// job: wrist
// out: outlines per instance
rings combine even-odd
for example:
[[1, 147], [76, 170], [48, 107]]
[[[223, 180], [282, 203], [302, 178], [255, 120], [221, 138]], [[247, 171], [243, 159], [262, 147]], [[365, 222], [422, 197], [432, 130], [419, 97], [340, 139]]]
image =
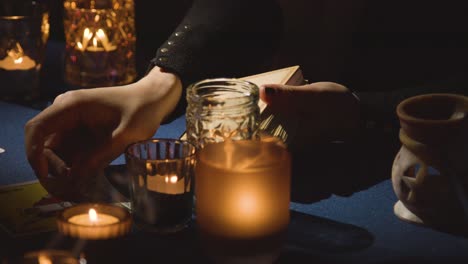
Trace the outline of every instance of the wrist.
[[182, 84], [180, 78], [173, 73], [165, 72], [159, 67], [156, 66], [148, 72], [148, 74], [136, 83], [134, 89], [138, 89], [139, 100], [144, 104], [154, 108], [161, 116], [162, 120], [164, 120], [173, 112], [181, 98], [182, 92]]

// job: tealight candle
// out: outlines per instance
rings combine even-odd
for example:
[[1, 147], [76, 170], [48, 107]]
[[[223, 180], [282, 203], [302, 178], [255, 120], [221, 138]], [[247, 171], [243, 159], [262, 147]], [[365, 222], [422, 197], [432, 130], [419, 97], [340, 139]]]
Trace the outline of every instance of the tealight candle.
[[76, 206], [68, 208], [60, 214], [57, 221], [59, 231], [64, 234], [83, 239], [108, 239], [124, 235], [129, 232], [131, 225], [131, 216], [127, 210], [119, 206], [100, 204], [81, 204]]
[[192, 219], [193, 189], [192, 177], [195, 160], [195, 147], [188, 142], [175, 139], [153, 139], [145, 141], [137, 142], [130, 145], [125, 152], [125, 156], [128, 170], [128, 175], [131, 180], [130, 186], [132, 193], [132, 212], [137, 227], [150, 231], [162, 233], [169, 233], [176, 232], [185, 228]]
[[119, 222], [118, 218], [108, 214], [104, 214], [102, 213], [98, 214], [94, 208], [90, 208], [92, 209], [89, 209], [88, 213], [76, 215], [71, 217], [68, 221], [73, 224], [89, 226], [100, 226], [113, 224]]
[[7, 55], [4, 59], [0, 60], [0, 69], [9, 70], [7, 71], [14, 70], [28, 70], [33, 69], [36, 65], [35, 61], [30, 58], [29, 56], [25, 55], [15, 59]]
[[73, 256], [70, 252], [61, 250], [54, 250], [42, 250], [29, 252], [25, 253], [22, 260], [21, 264], [76, 264], [80, 263], [78, 259]]
[[38, 95], [39, 70], [41, 66], [39, 62], [37, 62], [27, 55], [26, 56], [20, 44], [16, 42], [16, 46], [8, 50], [7, 51], [7, 56], [0, 60], [0, 79], [2, 83], [2, 87], [6, 87], [0, 93], [0, 99], [4, 99], [8, 101], [21, 101], [25, 100], [28, 101], [34, 98]]
[[29, 57], [30, 56], [25, 55], [23, 50], [20, 44], [18, 43], [17, 42], [15, 48], [12, 49], [7, 51], [7, 56], [3, 59], [0, 60], [0, 69], [9, 70], [7, 71], [16, 70], [28, 70], [32, 69], [36, 66], [36, 62]]

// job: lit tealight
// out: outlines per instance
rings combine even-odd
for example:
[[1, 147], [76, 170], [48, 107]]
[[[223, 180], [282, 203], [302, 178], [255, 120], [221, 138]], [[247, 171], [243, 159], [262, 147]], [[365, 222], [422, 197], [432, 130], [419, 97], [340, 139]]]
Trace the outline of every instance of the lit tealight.
[[34, 251], [24, 254], [23, 259], [21, 263], [26, 264], [77, 264], [79, 263], [78, 259], [73, 256], [70, 252], [61, 250], [41, 250], [37, 251]]
[[122, 207], [103, 204], [81, 204], [64, 210], [58, 218], [58, 228], [60, 232], [66, 235], [83, 239], [106, 239], [118, 237], [126, 234], [129, 232], [131, 225], [131, 217], [128, 211]]

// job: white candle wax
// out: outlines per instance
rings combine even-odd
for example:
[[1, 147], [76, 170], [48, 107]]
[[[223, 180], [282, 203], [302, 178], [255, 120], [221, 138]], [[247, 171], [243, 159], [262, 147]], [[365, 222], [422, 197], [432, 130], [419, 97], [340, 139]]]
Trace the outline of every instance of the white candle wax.
[[90, 209], [90, 211], [86, 214], [81, 214], [73, 216], [68, 219], [69, 222], [73, 224], [88, 226], [100, 226], [113, 224], [119, 222], [119, 220], [117, 217], [107, 214], [101, 213], [97, 213], [94, 209]]
[[77, 238], [95, 240], [115, 238], [126, 234], [130, 231], [132, 220], [131, 216], [127, 210], [119, 206], [103, 204], [81, 204], [65, 209], [57, 218], [58, 229], [62, 234]]
[[6, 70], [28, 70], [34, 68], [36, 65], [35, 61], [30, 58], [30, 57], [25, 55], [18, 58], [19, 59], [14, 59], [10, 56], [6, 56], [4, 59], [0, 60], [0, 68]]
[[153, 191], [160, 193], [169, 194], [183, 194], [185, 191], [185, 179], [179, 179], [177, 175], [161, 175], [157, 174], [153, 176], [148, 175], [147, 180], [147, 189]]

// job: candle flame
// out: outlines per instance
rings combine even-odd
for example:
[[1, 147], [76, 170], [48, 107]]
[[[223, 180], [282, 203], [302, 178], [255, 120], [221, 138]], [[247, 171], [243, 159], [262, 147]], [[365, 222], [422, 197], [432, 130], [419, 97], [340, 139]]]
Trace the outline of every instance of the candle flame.
[[97, 40], [95, 36], [93, 39], [93, 46], [96, 47], [97, 47]]
[[95, 209], [91, 208], [89, 211], [89, 218], [91, 222], [97, 222], [98, 218], [97, 213]]
[[85, 28], [84, 32], [83, 34], [84, 38], [89, 39], [87, 40], [91, 39], [92, 35], [92, 33], [91, 33], [89, 28]]
[[24, 52], [20, 44], [18, 43], [16, 43], [15, 47], [7, 51], [7, 55], [12, 58], [15, 64], [20, 64], [23, 62], [23, 58]]
[[38, 258], [38, 263], [41, 264], [52, 264], [52, 263], [51, 259], [47, 256], [43, 255], [39, 255]]
[[168, 183], [170, 183], [168, 182], [175, 184], [173, 183], [177, 183], [178, 179], [178, 176], [177, 175], [173, 175], [171, 176], [166, 176], [165, 178], [165, 182]]
[[103, 29], [98, 29], [96, 33], [97, 39], [98, 37], [100, 41], [105, 50], [107, 51], [111, 50], [111, 46], [112, 46], [106, 34]]
[[170, 182], [172, 183], [176, 183], [178, 179], [179, 178], [175, 175], [174, 175], [170, 177]]
[[89, 28], [85, 28], [83, 32], [83, 37], [82, 42], [77, 42], [77, 45], [79, 49], [84, 51], [87, 47], [89, 42], [93, 36], [94, 35]]
[[23, 61], [23, 57], [18, 57], [20, 58], [14, 59], [14, 63], [17, 64], [21, 64]]
[[98, 29], [98, 32], [97, 30], [96, 35], [99, 37], [97, 38], [103, 39], [105, 37], [105, 33], [104, 33], [103, 29]]

